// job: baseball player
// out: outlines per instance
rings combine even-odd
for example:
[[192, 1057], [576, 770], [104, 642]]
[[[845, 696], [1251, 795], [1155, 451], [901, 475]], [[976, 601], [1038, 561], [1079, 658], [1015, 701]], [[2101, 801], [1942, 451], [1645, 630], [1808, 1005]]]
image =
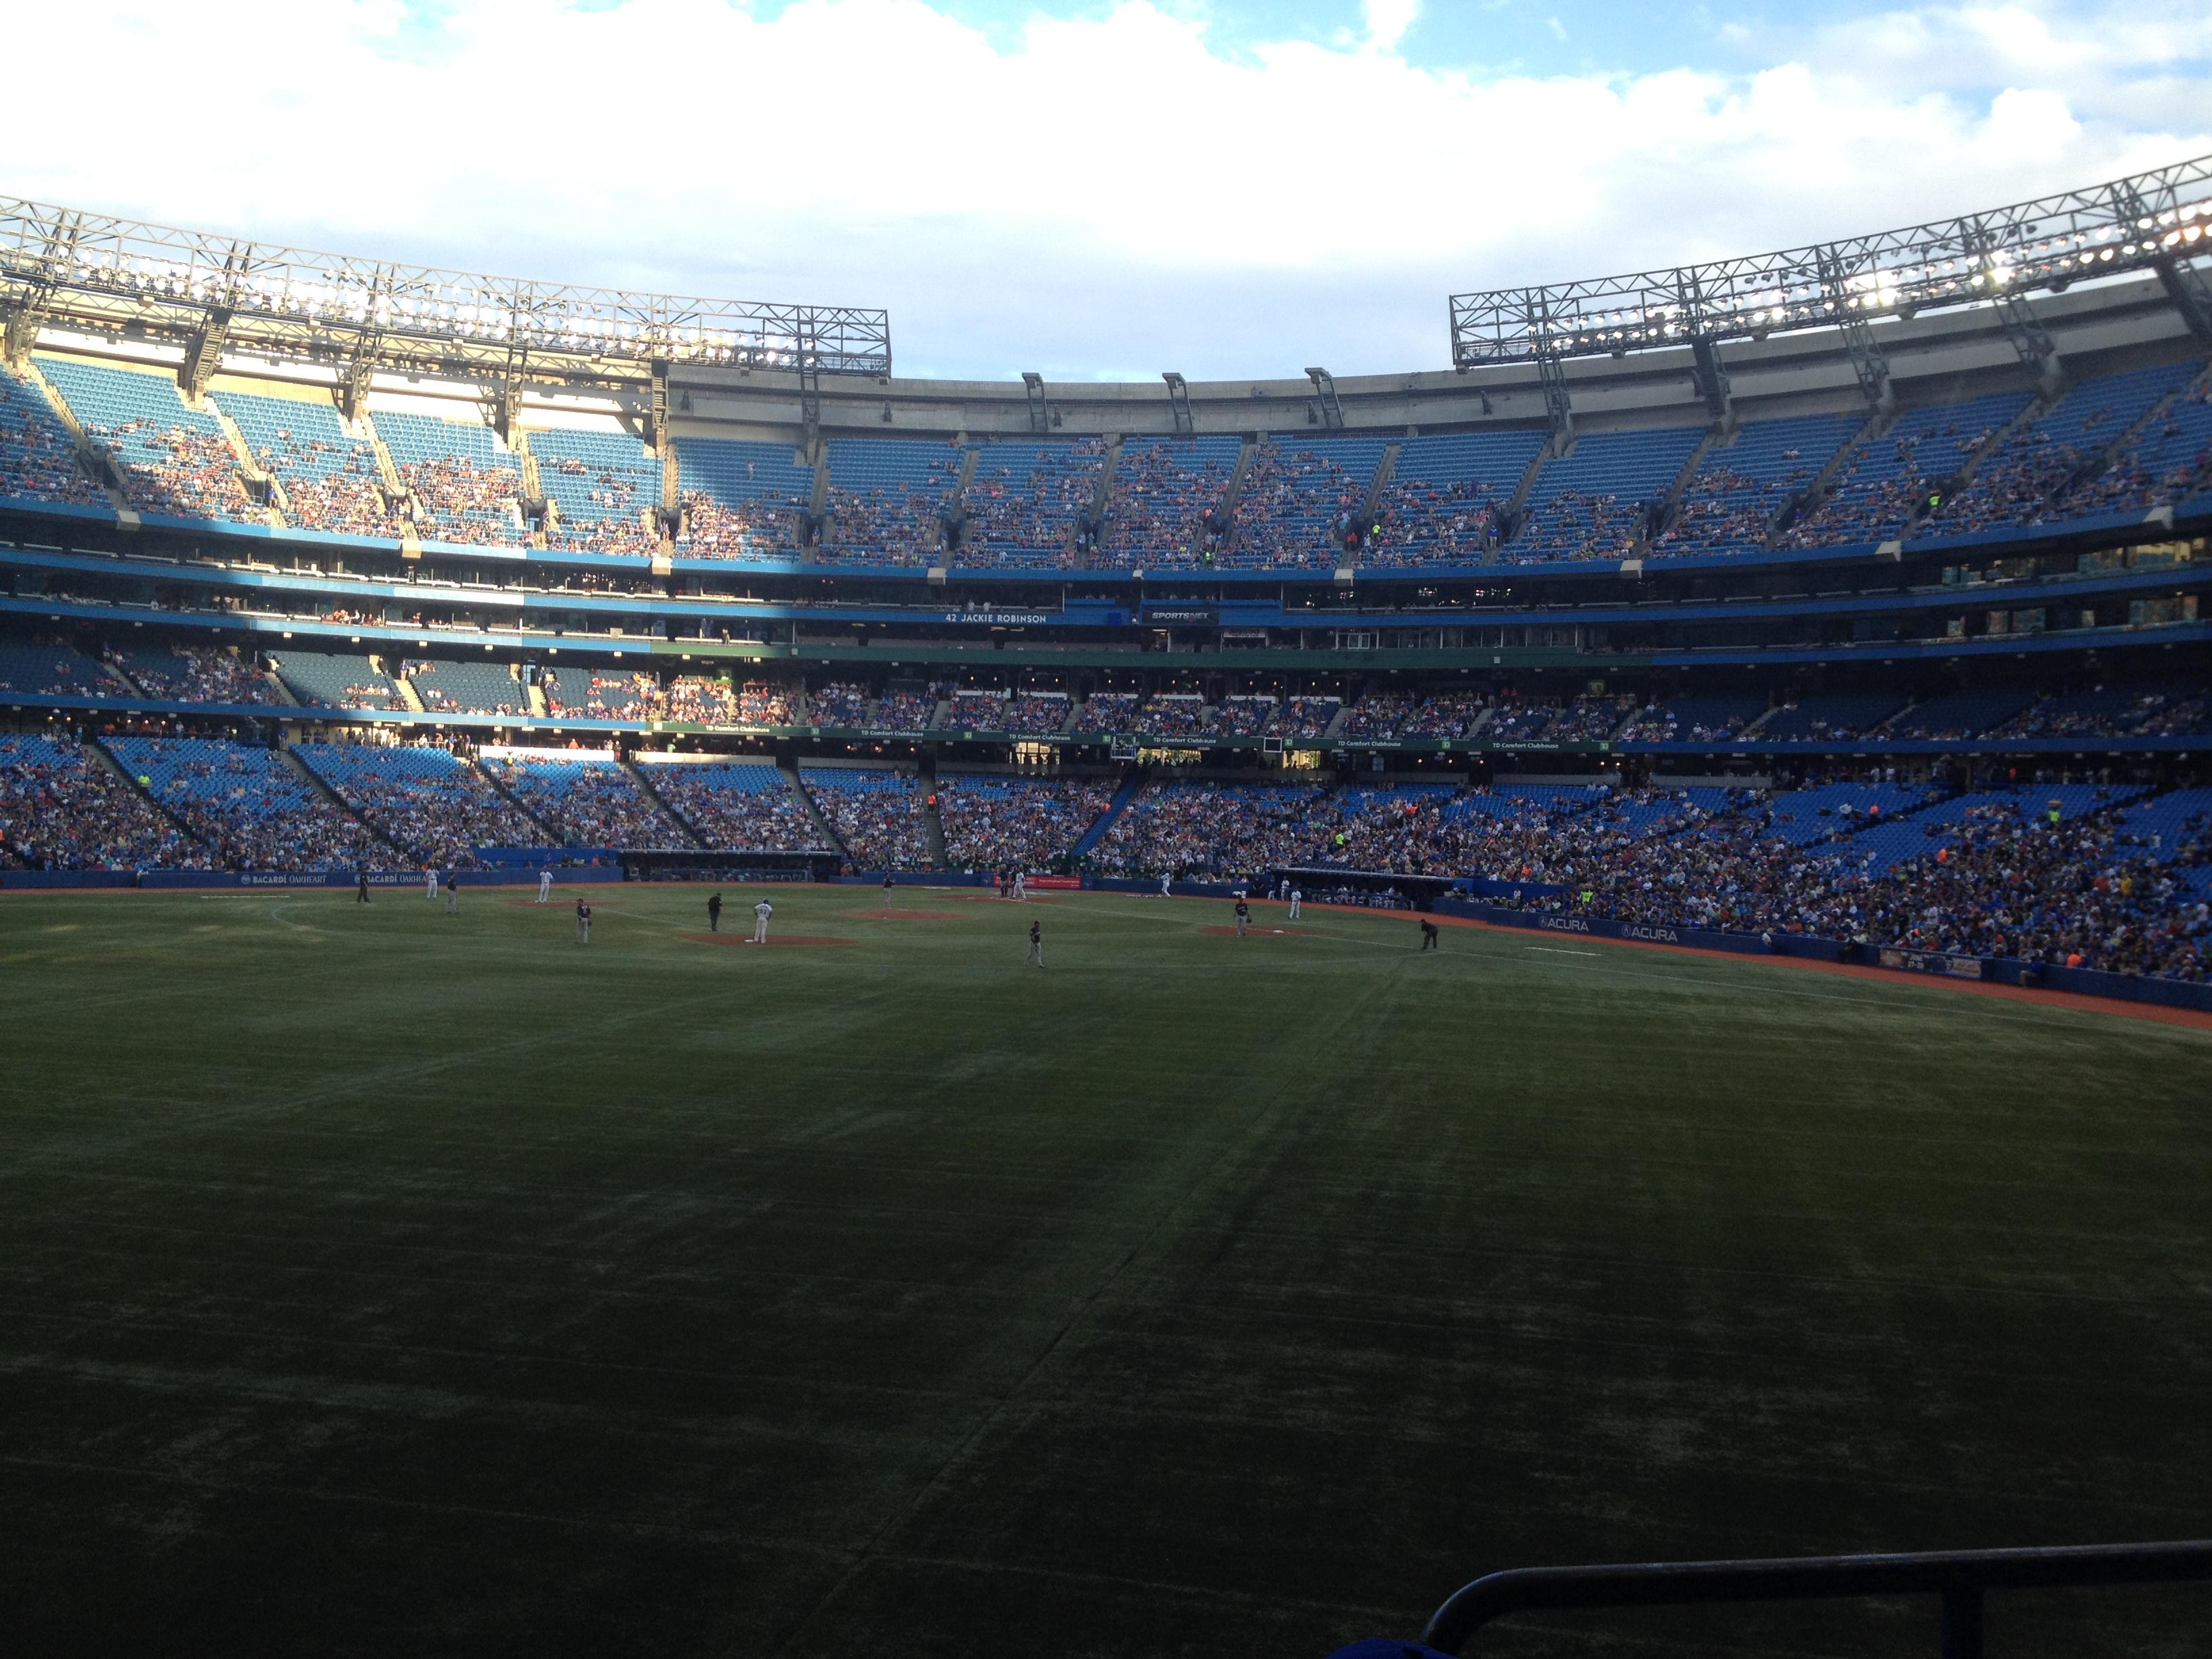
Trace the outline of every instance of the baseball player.
[[426, 884], [426, 899], [434, 902], [438, 896], [440, 884], [434, 866], [426, 866], [424, 872]]
[[769, 920], [773, 913], [773, 905], [764, 897], [754, 906], [756, 926], [750, 942], [763, 945], [769, 942]]
[[592, 912], [590, 905], [580, 898], [575, 908], [578, 943], [588, 945]]
[[549, 903], [553, 877], [552, 870], [550, 865], [541, 869], [537, 902], [541, 906]]
[[1045, 967], [1042, 945], [1041, 923], [1033, 920], [1029, 933], [1029, 946], [1026, 962], [1033, 963], [1042, 969]]
[[1294, 921], [1299, 918], [1302, 896], [1301, 890], [1294, 886], [1289, 889], [1288, 900], [1289, 904], [1288, 920]]

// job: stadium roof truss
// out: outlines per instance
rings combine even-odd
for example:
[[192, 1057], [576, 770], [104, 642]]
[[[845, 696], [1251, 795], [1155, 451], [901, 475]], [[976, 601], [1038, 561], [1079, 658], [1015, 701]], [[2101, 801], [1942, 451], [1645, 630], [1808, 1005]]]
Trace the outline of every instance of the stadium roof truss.
[[1821, 326], [1852, 326], [1884, 317], [1909, 317], [1922, 309], [1996, 301], [2035, 289], [2060, 290], [2075, 282], [2155, 270], [2195, 329], [2208, 323], [2206, 284], [2190, 260], [2212, 250], [2212, 155], [2081, 190], [1925, 225], [1756, 256], [1565, 283], [1457, 295], [1449, 299], [1454, 367], [1607, 355]]
[[231, 348], [283, 356], [484, 375], [501, 380], [644, 379], [655, 362], [878, 375], [891, 371], [888, 313], [878, 310], [699, 299], [475, 275], [411, 264], [331, 255], [0, 197], [0, 304], [9, 313], [101, 332], [125, 330], [191, 339], [212, 328]]

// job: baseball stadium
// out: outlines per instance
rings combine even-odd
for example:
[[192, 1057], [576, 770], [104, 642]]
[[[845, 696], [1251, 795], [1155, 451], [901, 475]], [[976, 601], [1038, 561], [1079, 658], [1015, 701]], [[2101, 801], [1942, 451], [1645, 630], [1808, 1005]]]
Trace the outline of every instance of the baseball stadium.
[[0, 952], [6, 958], [0, 1601], [14, 1653], [1297, 1656], [2201, 1655], [2212, 1650], [2212, 155], [1893, 229], [1632, 274], [1437, 295], [1432, 358], [1393, 374], [960, 380], [897, 374], [885, 309], [693, 298], [331, 253], [24, 199], [0, 203]]

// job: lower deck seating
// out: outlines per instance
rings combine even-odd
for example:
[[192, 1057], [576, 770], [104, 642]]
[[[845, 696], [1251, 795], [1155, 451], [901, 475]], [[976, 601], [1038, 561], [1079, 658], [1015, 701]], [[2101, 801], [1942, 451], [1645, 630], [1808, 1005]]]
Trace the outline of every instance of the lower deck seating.
[[509, 753], [485, 757], [486, 769], [540, 823], [555, 831], [564, 846], [652, 850], [693, 847], [693, 838], [647, 794], [629, 771], [612, 757], [580, 751], [574, 756]]
[[293, 752], [386, 841], [414, 860], [444, 870], [482, 868], [477, 849], [489, 847], [521, 847], [542, 844], [545, 833], [469, 762], [441, 748], [307, 742], [296, 746]]
[[823, 848], [826, 841], [793, 788], [774, 764], [761, 761], [694, 762], [672, 759], [641, 763], [658, 793], [708, 848], [739, 851], [799, 851]]
[[151, 805], [103, 760], [94, 748], [68, 738], [0, 733], [0, 865], [54, 870], [200, 869], [213, 866], [215, 856]]
[[924, 794], [914, 775], [884, 769], [801, 765], [801, 781], [856, 866], [865, 869], [925, 870], [933, 866]]
[[981, 872], [1044, 872], [1066, 859], [1084, 834], [1109, 807], [1115, 791], [1112, 780], [1012, 778], [979, 775], [940, 774], [936, 783], [947, 858], [952, 868]]
[[226, 863], [244, 869], [309, 872], [347, 868], [379, 860], [378, 842], [357, 819], [328, 802], [281, 753], [269, 748], [215, 739], [118, 737], [105, 740], [111, 753], [164, 808], [181, 819]]

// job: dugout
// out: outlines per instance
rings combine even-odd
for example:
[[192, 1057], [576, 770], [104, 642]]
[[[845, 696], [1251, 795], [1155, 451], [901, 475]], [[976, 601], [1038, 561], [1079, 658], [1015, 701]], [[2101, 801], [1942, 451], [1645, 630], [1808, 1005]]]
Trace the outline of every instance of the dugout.
[[1458, 878], [1311, 866], [1282, 866], [1267, 871], [1266, 891], [1270, 896], [1285, 878], [1300, 890], [1304, 899], [1316, 902], [1346, 902], [1383, 908], [1402, 908], [1425, 912], [1432, 908], [1436, 899], [1464, 885]]
[[707, 881], [729, 883], [761, 882], [804, 883], [833, 881], [839, 872], [840, 859], [834, 852], [777, 852], [694, 849], [624, 850], [619, 856], [624, 881]]

